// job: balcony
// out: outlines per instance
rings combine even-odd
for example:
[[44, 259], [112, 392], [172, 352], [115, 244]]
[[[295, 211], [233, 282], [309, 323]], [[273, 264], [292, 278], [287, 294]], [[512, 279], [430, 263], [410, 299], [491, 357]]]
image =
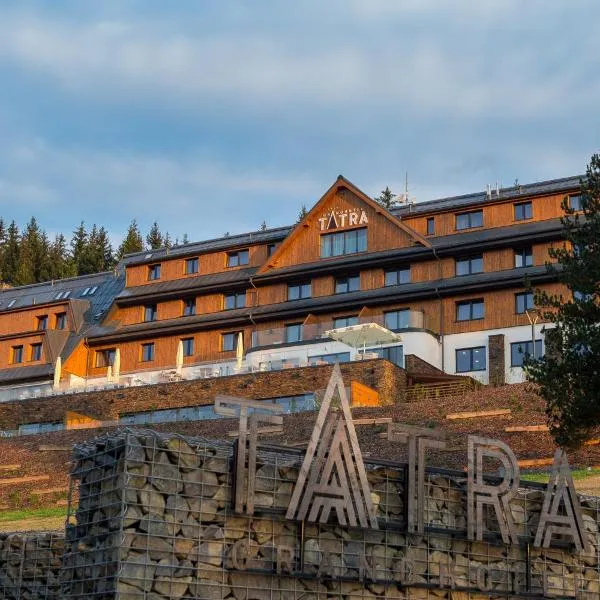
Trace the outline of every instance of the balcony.
[[287, 328], [271, 328], [257, 329], [252, 332], [251, 350], [281, 345], [289, 345], [318, 343], [329, 339], [325, 333], [330, 330], [350, 325], [374, 323], [392, 331], [399, 332], [412, 329], [430, 329], [423, 311], [407, 310], [399, 310], [380, 313], [361, 314], [352, 320], [344, 323], [336, 319], [317, 320], [313, 315], [309, 315], [302, 324], [300, 339], [290, 336], [291, 331]]

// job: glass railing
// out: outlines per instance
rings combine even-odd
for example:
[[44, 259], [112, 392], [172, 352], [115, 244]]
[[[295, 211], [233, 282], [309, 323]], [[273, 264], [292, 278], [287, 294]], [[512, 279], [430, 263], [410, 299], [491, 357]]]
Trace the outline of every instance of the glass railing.
[[298, 336], [298, 331], [285, 328], [265, 328], [257, 329], [252, 332], [252, 339], [251, 348], [257, 348], [291, 343], [308, 342], [326, 338], [328, 331], [350, 325], [359, 325], [373, 323], [393, 331], [401, 331], [405, 329], [418, 329], [429, 328], [423, 311], [409, 310], [399, 310], [360, 316], [350, 319], [328, 319], [311, 322], [310, 316], [303, 324], [301, 330], [301, 336]]

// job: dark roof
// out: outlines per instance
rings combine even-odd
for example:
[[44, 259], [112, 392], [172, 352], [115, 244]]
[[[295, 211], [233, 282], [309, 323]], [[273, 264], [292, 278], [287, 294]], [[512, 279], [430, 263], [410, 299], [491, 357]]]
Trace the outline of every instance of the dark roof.
[[[57, 303], [78, 299], [89, 302], [89, 309], [85, 314], [85, 322], [97, 322], [110, 307], [114, 298], [124, 286], [125, 280], [123, 271], [106, 272], [11, 288], [7, 288], [0, 291], [0, 311], [8, 311], [42, 304]], [[89, 291], [95, 287], [98, 289], [90, 296]], [[62, 295], [66, 292], [70, 292], [66, 298]], [[88, 293], [84, 294], [87, 288]]]
[[556, 277], [546, 271], [546, 266], [538, 266], [501, 271], [386, 287], [331, 296], [325, 296], [284, 302], [257, 307], [214, 312], [200, 315], [129, 325], [123, 327], [97, 326], [90, 333], [88, 340], [94, 344], [118, 342], [122, 339], [141, 339], [149, 337], [210, 329], [218, 326], [227, 327], [235, 327], [244, 324], [297, 316], [309, 313], [322, 313], [334, 310], [341, 310], [386, 304], [390, 302], [411, 302], [445, 296], [460, 294], [480, 293], [488, 290], [522, 286], [526, 276], [533, 282], [551, 281]]
[[181, 292], [192, 291], [207, 291], [207, 289], [215, 288], [221, 290], [247, 282], [258, 269], [255, 267], [243, 269], [232, 269], [227, 271], [204, 275], [195, 276], [125, 288], [116, 296], [116, 302], [120, 305], [129, 304], [128, 300], [138, 302], [145, 297], [158, 295], [167, 297], [172, 291], [174, 296], [180, 296]]
[[122, 259], [121, 264], [126, 265], [150, 263], [168, 258], [189, 256], [212, 251], [230, 249], [254, 244], [280, 241], [286, 237], [293, 227], [286, 226], [277, 228], [251, 232], [175, 246], [168, 249], [164, 248], [145, 251], [127, 255]]
[[453, 210], [470, 207], [492, 201], [512, 200], [531, 196], [572, 191], [579, 188], [583, 176], [573, 176], [534, 183], [515, 186], [508, 188], [501, 188], [498, 196], [494, 188], [490, 197], [486, 191], [415, 203], [393, 208], [390, 212], [398, 217], [405, 217], [409, 215], [445, 210]]
[[31, 366], [19, 367], [0, 370], [0, 383], [11, 383], [19, 381], [43, 379], [48, 379], [52, 377], [54, 370], [52, 365], [48, 364], [40, 364]]

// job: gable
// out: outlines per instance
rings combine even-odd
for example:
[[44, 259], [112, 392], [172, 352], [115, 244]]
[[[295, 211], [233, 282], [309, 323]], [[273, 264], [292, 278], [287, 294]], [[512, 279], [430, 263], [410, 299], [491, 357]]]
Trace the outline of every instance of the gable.
[[[333, 185], [294, 229], [258, 273], [265, 273], [277, 269], [301, 264], [334, 259], [340, 255], [341, 246], [346, 242], [350, 248], [354, 248], [354, 233], [344, 236], [344, 232], [357, 231], [356, 235], [361, 238], [358, 246], [359, 252], [342, 253], [344, 255], [370, 253], [413, 246], [417, 244], [428, 246], [430, 242], [412, 230], [349, 182], [340, 176]], [[330, 256], [322, 257], [322, 245], [335, 249], [331, 252], [323, 251]], [[331, 234], [342, 234], [334, 240]]]

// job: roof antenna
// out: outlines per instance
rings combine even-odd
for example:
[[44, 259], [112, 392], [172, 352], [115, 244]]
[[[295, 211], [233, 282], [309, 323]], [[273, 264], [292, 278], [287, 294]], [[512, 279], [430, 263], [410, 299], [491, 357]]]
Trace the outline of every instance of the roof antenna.
[[496, 180], [496, 194], [498, 198], [500, 194], [500, 184], [498, 180]]
[[489, 183], [487, 185], [486, 191], [486, 195], [489, 200], [491, 197], [491, 187]]

